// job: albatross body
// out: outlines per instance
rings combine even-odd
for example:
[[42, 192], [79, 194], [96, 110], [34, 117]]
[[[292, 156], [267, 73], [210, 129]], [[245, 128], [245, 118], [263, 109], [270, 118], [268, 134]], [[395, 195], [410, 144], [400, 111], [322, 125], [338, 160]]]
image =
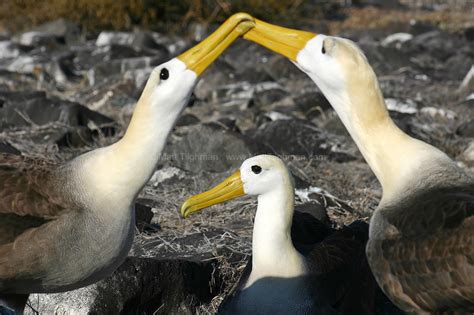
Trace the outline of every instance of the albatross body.
[[296, 237], [297, 233], [291, 234], [294, 208], [294, 188], [290, 172], [278, 157], [267, 155], [261, 155], [245, 160], [239, 171], [214, 188], [204, 193], [189, 198], [182, 206], [181, 212], [184, 217], [205, 207], [232, 199], [245, 194], [258, 196], [258, 204], [253, 231], [252, 248], [252, 258], [235, 289], [221, 305], [219, 312], [223, 314], [374, 314], [374, 303], [376, 286], [365, 257], [365, 246], [368, 236], [368, 225], [363, 222], [356, 222], [338, 231], [333, 231], [309, 215], [302, 213], [306, 232], [309, 237]]
[[21, 313], [28, 294], [65, 291], [85, 286], [105, 277], [117, 268], [125, 258], [131, 246], [134, 233], [134, 199], [152, 175], [167, 138], [177, 118], [186, 105], [199, 76], [235, 39], [253, 26], [250, 15], [240, 14], [232, 17], [204, 41], [177, 57], [155, 68], [152, 73], [137, 104], [129, 126], [123, 138], [112, 145], [86, 153], [64, 164], [56, 164], [41, 160], [6, 154], [0, 154], [0, 295], [0, 306], [10, 307]]
[[383, 290], [394, 303], [408, 313], [421, 314], [449, 312], [462, 313], [474, 312], [474, 181], [444, 153], [432, 146], [409, 136], [399, 129], [390, 118], [376, 77], [366, 58], [359, 48], [350, 40], [283, 28], [256, 20], [255, 30], [247, 33], [246, 38], [256, 42], [288, 57], [315, 82], [332, 105], [383, 187], [383, 197], [371, 219], [369, 240], [366, 251], [370, 266], [377, 281]]

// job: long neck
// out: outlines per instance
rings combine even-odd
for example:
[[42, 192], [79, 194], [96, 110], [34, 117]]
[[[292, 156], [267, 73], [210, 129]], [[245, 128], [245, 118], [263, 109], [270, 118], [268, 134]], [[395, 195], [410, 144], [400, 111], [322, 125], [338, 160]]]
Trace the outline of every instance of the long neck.
[[178, 106], [173, 111], [166, 107], [150, 109], [150, 105], [139, 102], [125, 134], [123, 138], [114, 145], [114, 151], [116, 156], [117, 162], [121, 165], [121, 169], [118, 180], [131, 187], [137, 192], [145, 185], [153, 173], [160, 157], [167, 139], [181, 111], [182, 106]]
[[124, 198], [131, 199], [135, 197], [153, 174], [167, 139], [175, 123], [185, 104], [174, 104], [174, 107], [157, 104], [151, 104], [149, 97], [152, 93], [148, 93], [146, 88], [137, 104], [129, 125], [123, 138], [111, 146], [91, 152], [88, 162], [90, 175], [93, 179], [92, 184], [97, 187], [102, 187], [104, 193], [115, 194], [117, 198]]
[[296, 276], [301, 273], [302, 263], [301, 257], [292, 244], [291, 235], [291, 229], [294, 206], [294, 193], [292, 185], [283, 185], [283, 184], [270, 192], [258, 196], [258, 206], [253, 230], [252, 251], [253, 258], [252, 267], [252, 272], [255, 278], [267, 276], [287, 277]]
[[[409, 136], [397, 127], [390, 117], [376, 79], [368, 87], [349, 82], [345, 93], [337, 93], [321, 85], [322, 90], [337, 113], [369, 165], [382, 185], [384, 194], [383, 198], [388, 199], [406, 189], [414, 174], [423, 168], [425, 164], [437, 159], [444, 160], [449, 160], [445, 154], [430, 145]], [[317, 84], [319, 80], [312, 78]]]

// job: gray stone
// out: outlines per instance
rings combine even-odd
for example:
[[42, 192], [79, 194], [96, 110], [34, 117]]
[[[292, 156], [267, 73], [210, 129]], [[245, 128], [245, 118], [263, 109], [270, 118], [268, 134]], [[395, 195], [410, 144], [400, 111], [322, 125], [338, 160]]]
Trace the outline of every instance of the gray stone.
[[140, 31], [132, 33], [126, 32], [120, 32], [102, 31], [99, 35], [95, 43], [98, 47], [123, 46], [127, 46], [132, 48], [136, 51], [148, 51], [146, 50], [160, 51], [165, 54], [169, 52], [166, 46], [156, 41], [152, 33]]
[[[137, 88], [143, 87], [143, 85], [147, 80], [152, 69], [157, 65], [164, 61], [159, 57], [138, 57], [134, 58], [128, 58], [100, 63], [94, 66], [94, 67], [87, 71], [87, 76], [90, 86], [93, 86], [100, 82], [115, 75], [124, 74], [124, 77], [135, 78]], [[144, 72], [143, 77], [141, 72]]]
[[329, 224], [330, 222], [329, 218], [327, 214], [325, 206], [315, 201], [311, 201], [311, 202], [298, 205], [295, 206], [295, 211], [297, 211], [303, 213], [307, 213], [309, 214], [320, 221], [326, 223], [324, 224]]
[[325, 111], [332, 108], [329, 102], [321, 92], [311, 91], [307, 93], [301, 94], [293, 98], [295, 103], [300, 109], [308, 119], [312, 119], [320, 115]]
[[[55, 142], [61, 146], [82, 146], [88, 141], [92, 141], [95, 134], [100, 133], [106, 135], [113, 135], [115, 127], [112, 119], [91, 110], [79, 104], [58, 99], [46, 97], [45, 92], [0, 92], [0, 101], [2, 105], [0, 108], [0, 131], [11, 129], [27, 128], [32, 127], [38, 129], [30, 135], [35, 139], [41, 142]], [[42, 126], [48, 126], [48, 128], [38, 128]], [[46, 132], [45, 136], [40, 132]]]
[[5, 59], [18, 57], [20, 53], [20, 51], [16, 45], [9, 40], [2, 40], [4, 41], [0, 41], [0, 59]]
[[111, 276], [90, 286], [64, 293], [50, 294], [30, 294], [29, 305], [25, 310], [25, 314], [148, 314], [195, 314], [196, 306], [203, 303], [209, 303], [214, 296], [220, 283], [216, 269], [216, 263], [213, 259], [206, 262], [196, 262], [178, 259], [168, 260], [159, 260], [148, 258], [129, 257]]
[[253, 133], [252, 138], [256, 141], [265, 145], [272, 150], [274, 154], [284, 157], [291, 157], [296, 159], [319, 160], [326, 160], [345, 161], [352, 160], [354, 157], [341, 152], [334, 151], [334, 146], [328, 143], [328, 135], [315, 126], [303, 120], [292, 119], [290, 120], [278, 120], [267, 123], [261, 126]]
[[141, 232], [145, 231], [147, 227], [150, 224], [154, 214], [153, 214], [150, 204], [149, 206], [149, 201], [145, 199], [138, 199], [135, 203], [135, 224], [139, 231]]
[[118, 45], [129, 45], [132, 43], [133, 39], [133, 34], [128, 32], [118, 32], [106, 31], [102, 31], [99, 35], [95, 43], [97, 47], [98, 46], [108, 46], [113, 44]]
[[466, 137], [474, 138], [474, 118], [463, 123], [457, 128], [456, 133], [461, 136]]
[[474, 141], [471, 141], [468, 145], [467, 147], [461, 155], [461, 159], [470, 167], [474, 167]]
[[79, 25], [71, 21], [67, 20], [61, 18], [38, 26], [33, 29], [33, 31], [41, 33], [50, 35], [55, 37], [57, 41], [69, 44], [75, 43], [79, 41], [81, 36], [81, 29]]
[[202, 171], [221, 172], [238, 168], [245, 159], [259, 152], [255, 143], [236, 132], [224, 128], [220, 125], [214, 124], [205, 124], [181, 128], [174, 133], [169, 144], [165, 148], [164, 157], [170, 160], [171, 165], [195, 173]]
[[45, 32], [37, 31], [29, 31], [14, 37], [13, 40], [20, 45], [25, 46], [33, 47], [46, 46], [55, 46], [59, 44], [55, 35], [49, 34]]
[[0, 153], [5, 153], [14, 154], [18, 155], [22, 153], [14, 147], [12, 145], [5, 141], [1, 141], [0, 139]]

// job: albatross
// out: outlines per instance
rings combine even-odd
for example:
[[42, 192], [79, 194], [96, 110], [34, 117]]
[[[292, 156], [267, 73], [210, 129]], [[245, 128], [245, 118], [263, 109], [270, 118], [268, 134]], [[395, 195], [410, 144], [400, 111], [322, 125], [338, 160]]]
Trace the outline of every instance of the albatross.
[[375, 296], [377, 287], [369, 268], [365, 255], [365, 246], [368, 236], [368, 223], [357, 221], [335, 232], [306, 213], [303, 219], [307, 237], [297, 236], [299, 233], [291, 233], [294, 210], [294, 186], [291, 174], [281, 159], [271, 155], [260, 155], [245, 160], [238, 171], [210, 190], [186, 199], [181, 208], [182, 217], [186, 217], [202, 209], [246, 194], [257, 196], [258, 204], [253, 228], [252, 249], [252, 261], [248, 263], [238, 284], [220, 306], [219, 313], [226, 314], [375, 314]]
[[0, 305], [21, 314], [29, 293], [45, 293], [60, 292], [86, 286], [111, 274], [124, 260], [131, 247], [134, 234], [134, 199], [152, 175], [169, 134], [177, 118], [184, 108], [201, 73], [237, 38], [253, 26], [253, 19], [247, 14], [235, 14], [204, 41], [173, 59], [156, 67], [152, 72], [138, 101], [129, 125], [123, 137], [114, 144], [85, 153], [63, 164], [58, 164], [17, 155], [0, 154]]
[[407, 313], [420, 314], [451, 312], [459, 313], [474, 312], [474, 179], [466, 174], [457, 164], [442, 151], [424, 142], [409, 136], [397, 127], [390, 117], [375, 74], [362, 51], [351, 40], [279, 27], [256, 19], [256, 27], [243, 37], [253, 41], [287, 57], [313, 80], [332, 105], [382, 186], [383, 196], [371, 219], [369, 238], [366, 251], [370, 267], [379, 285], [392, 301]]

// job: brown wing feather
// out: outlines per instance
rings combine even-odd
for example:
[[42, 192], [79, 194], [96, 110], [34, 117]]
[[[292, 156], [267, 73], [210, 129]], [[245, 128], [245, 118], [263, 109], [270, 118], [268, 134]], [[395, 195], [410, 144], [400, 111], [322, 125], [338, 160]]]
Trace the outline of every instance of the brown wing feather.
[[54, 219], [69, 209], [73, 208], [68, 200], [62, 196], [55, 178], [55, 171], [59, 165], [43, 160], [8, 154], [0, 154], [0, 245], [10, 242], [21, 233], [29, 228], [37, 227], [46, 222]]
[[474, 185], [455, 188], [431, 190], [406, 201], [393, 209], [388, 208], [383, 210], [383, 217], [398, 231], [391, 238], [384, 240], [378, 240], [370, 241], [368, 253], [374, 263], [374, 271], [382, 287], [397, 304], [402, 305], [408, 310], [423, 310], [429, 312], [451, 310], [457, 310], [474, 311]]

